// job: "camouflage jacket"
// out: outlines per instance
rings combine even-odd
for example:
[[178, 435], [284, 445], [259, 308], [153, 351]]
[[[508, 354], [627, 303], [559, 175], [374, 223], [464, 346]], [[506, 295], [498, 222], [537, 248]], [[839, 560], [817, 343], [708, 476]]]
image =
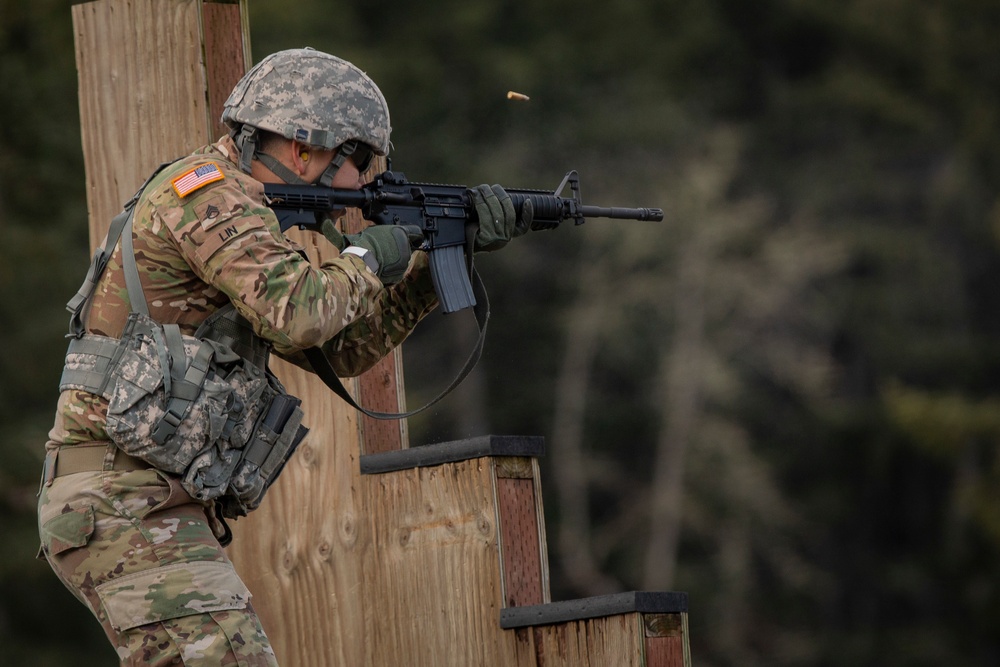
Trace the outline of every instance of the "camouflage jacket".
[[[414, 327], [437, 303], [424, 252], [415, 252], [404, 280], [387, 289], [356, 255], [342, 255], [313, 266], [297, 251], [301, 249], [283, 236], [273, 213], [265, 204], [262, 184], [237, 169], [238, 151], [228, 137], [166, 167], [146, 188], [134, 211], [133, 226], [136, 262], [151, 316], [159, 322], [179, 324], [183, 333], [191, 335], [205, 318], [230, 301], [261, 336], [272, 344], [274, 354], [304, 367], [303, 349], [320, 345], [339, 376], [353, 376], [365, 371], [405, 339]], [[55, 423], [48, 437], [54, 445], [108, 439], [104, 430], [107, 402], [100, 397], [77, 389], [60, 393]], [[87, 316], [87, 332], [118, 338], [122, 332], [130, 307], [118, 244], [93, 295]], [[188, 192], [182, 179], [198, 167], [214, 162], [211, 180]]]

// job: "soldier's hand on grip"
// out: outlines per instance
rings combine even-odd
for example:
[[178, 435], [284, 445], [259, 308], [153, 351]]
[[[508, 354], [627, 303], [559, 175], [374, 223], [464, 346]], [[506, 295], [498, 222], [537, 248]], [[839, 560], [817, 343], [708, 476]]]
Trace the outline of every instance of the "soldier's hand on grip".
[[[360, 233], [343, 235], [348, 245], [344, 252], [351, 252], [351, 246], [368, 251], [372, 257], [365, 257], [366, 264], [375, 272], [384, 285], [391, 285], [400, 281], [405, 273], [413, 250], [423, 243], [423, 235], [419, 227], [408, 225], [375, 225], [364, 229]], [[374, 267], [368, 260], [374, 259]]]

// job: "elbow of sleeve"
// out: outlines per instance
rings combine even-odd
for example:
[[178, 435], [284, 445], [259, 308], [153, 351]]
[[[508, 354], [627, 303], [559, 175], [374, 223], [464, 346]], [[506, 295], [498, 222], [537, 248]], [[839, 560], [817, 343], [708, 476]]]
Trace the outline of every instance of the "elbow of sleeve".
[[325, 332], [319, 327], [312, 327], [299, 331], [293, 331], [288, 334], [288, 339], [291, 346], [296, 349], [302, 350], [314, 347], [320, 347], [333, 336]]

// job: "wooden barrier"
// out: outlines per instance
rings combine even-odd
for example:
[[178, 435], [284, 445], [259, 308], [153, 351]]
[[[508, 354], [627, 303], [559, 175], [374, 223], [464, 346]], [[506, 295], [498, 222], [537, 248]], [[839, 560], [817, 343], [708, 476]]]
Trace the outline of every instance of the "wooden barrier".
[[574, 665], [580, 667], [603, 667], [607, 665], [632, 665], [650, 667], [690, 667], [691, 663], [688, 636], [688, 599], [685, 593], [631, 592], [548, 604], [506, 609], [501, 613], [501, 627], [508, 629], [532, 628], [539, 665]]
[[532, 667], [690, 667], [686, 594], [635, 592], [563, 602], [550, 602], [542, 500], [537, 458], [544, 452], [541, 437], [489, 436], [361, 457], [361, 470], [367, 499], [372, 533], [366, 581], [372, 592], [366, 595], [371, 636], [377, 638], [363, 665], [391, 664], [395, 656], [406, 656], [406, 664], [423, 667], [482, 665]]
[[[628, 594], [623, 598], [551, 603], [538, 459], [544, 447], [540, 438], [486, 436], [465, 441], [410, 448], [405, 423], [362, 419], [312, 375], [275, 359], [271, 366], [292, 394], [302, 398], [310, 432], [259, 510], [235, 523], [231, 557], [248, 585], [280, 663], [297, 667], [340, 665], [512, 666], [601, 665], [689, 666], [686, 601], [675, 594]], [[72, 7], [80, 85], [80, 105], [92, 248], [101, 241], [112, 218], [157, 164], [182, 155], [221, 136], [221, 105], [250, 63], [246, 0], [100, 0]], [[397, 351], [359, 379], [344, 382], [360, 403], [384, 412], [404, 409], [401, 357]], [[336, 251], [317, 234], [291, 233], [314, 262]], [[354, 211], [347, 220], [348, 232], [365, 224]]]

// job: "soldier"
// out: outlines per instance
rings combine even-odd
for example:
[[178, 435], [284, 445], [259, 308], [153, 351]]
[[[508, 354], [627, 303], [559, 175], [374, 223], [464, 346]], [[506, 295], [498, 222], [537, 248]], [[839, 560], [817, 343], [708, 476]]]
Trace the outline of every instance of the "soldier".
[[[351, 63], [311, 49], [295, 49], [269, 55], [242, 78], [227, 101], [223, 116], [230, 134], [157, 172], [118, 219], [122, 243], [110, 232], [103, 260], [97, 258], [73, 306], [72, 341], [47, 451], [39, 502], [39, 528], [44, 556], [69, 590], [96, 615], [124, 665], [276, 665], [275, 657], [243, 585], [222, 548], [230, 538], [224, 519], [252, 510], [303, 433], [294, 410], [283, 416], [291, 425], [264, 438], [252, 431], [285, 394], [274, 378], [262, 379], [268, 351], [305, 367], [302, 349], [319, 347], [340, 376], [352, 376], [365, 371], [396, 346], [437, 304], [425, 253], [413, 249], [414, 235], [397, 226], [375, 226], [346, 237], [326, 226], [342, 254], [316, 267], [281, 232], [264, 199], [262, 183], [314, 184], [357, 189], [372, 156], [389, 152], [390, 125], [387, 104], [374, 82]], [[494, 250], [529, 228], [530, 212], [518, 217], [501, 187], [478, 187], [472, 193], [480, 214], [477, 250]], [[221, 388], [220, 362], [245, 369], [246, 390]], [[225, 337], [204, 325], [227, 311], [242, 333]], [[183, 419], [171, 421], [172, 404], [183, 417], [209, 405], [203, 433]], [[261, 441], [281, 454], [246, 462]], [[199, 364], [192, 350], [207, 350], [212, 364]], [[233, 495], [237, 480], [252, 492]], [[204, 449], [202, 437], [218, 445]]]

